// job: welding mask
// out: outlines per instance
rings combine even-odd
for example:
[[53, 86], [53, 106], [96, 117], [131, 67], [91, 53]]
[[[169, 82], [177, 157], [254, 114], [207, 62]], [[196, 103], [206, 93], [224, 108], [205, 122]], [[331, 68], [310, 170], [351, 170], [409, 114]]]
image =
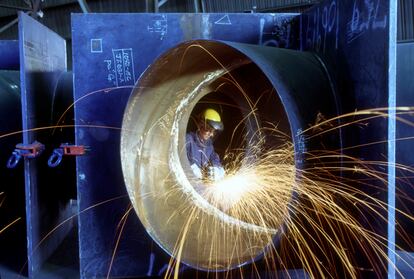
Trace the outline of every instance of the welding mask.
[[201, 135], [204, 137], [204, 140], [209, 139], [214, 140], [221, 131], [223, 131], [224, 127], [223, 123], [221, 122], [221, 118], [219, 113], [216, 110], [209, 108], [205, 110], [204, 110], [200, 116], [200, 123], [199, 127]]

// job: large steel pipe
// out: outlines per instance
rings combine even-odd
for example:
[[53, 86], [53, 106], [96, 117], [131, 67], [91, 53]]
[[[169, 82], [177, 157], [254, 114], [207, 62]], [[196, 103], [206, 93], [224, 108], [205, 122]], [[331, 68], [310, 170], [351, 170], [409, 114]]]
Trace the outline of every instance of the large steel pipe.
[[[274, 246], [283, 231], [284, 218], [287, 218], [289, 205], [294, 195], [296, 169], [304, 168], [306, 149], [317, 143], [306, 142], [302, 132], [315, 122], [318, 114], [330, 118], [338, 113], [333, 90], [322, 61], [313, 54], [283, 49], [214, 41], [198, 40], [183, 43], [165, 53], [147, 69], [138, 82], [130, 98], [124, 114], [121, 139], [121, 155], [124, 178], [131, 201], [141, 221], [151, 236], [164, 250], [184, 263], [201, 270], [229, 270], [259, 258], [270, 244]], [[286, 134], [292, 143], [292, 165], [285, 170], [291, 173], [290, 179], [289, 194], [280, 205], [281, 210], [274, 212], [274, 221], [269, 225], [259, 221], [243, 220], [212, 204], [197, 189], [197, 185], [192, 176], [185, 150], [185, 135], [191, 125], [191, 116], [203, 107], [203, 103], [214, 104], [224, 114], [225, 128], [230, 134], [239, 133], [237, 148], [245, 149], [248, 155], [260, 143], [258, 136], [266, 125], [271, 122]], [[215, 148], [229, 151], [229, 145], [234, 144], [233, 137], [224, 134]], [[275, 146], [282, 143], [270, 141]], [[220, 153], [224, 158], [225, 151]], [[270, 147], [265, 144], [264, 149]]]

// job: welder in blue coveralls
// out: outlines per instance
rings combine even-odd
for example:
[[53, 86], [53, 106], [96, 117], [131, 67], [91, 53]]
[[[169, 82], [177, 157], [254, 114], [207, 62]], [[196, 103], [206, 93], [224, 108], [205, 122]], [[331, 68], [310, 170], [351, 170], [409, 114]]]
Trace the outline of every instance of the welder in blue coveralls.
[[186, 142], [187, 156], [192, 170], [195, 176], [199, 179], [214, 181], [218, 181], [224, 177], [225, 173], [220, 161], [218, 154], [214, 151], [213, 140], [216, 135], [223, 130], [224, 127], [219, 113], [215, 109], [207, 108], [199, 116], [197, 120], [197, 131], [187, 133], [186, 138]]

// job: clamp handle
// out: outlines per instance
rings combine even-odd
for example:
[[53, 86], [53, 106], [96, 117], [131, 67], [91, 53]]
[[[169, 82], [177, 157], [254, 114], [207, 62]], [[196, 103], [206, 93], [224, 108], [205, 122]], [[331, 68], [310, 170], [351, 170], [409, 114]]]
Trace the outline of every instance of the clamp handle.
[[63, 150], [59, 148], [55, 148], [51, 156], [49, 158], [48, 162], [48, 166], [53, 168], [58, 166], [61, 162], [64, 154], [63, 155]]
[[14, 151], [13, 151], [11, 156], [10, 157], [7, 162], [7, 168], [11, 169], [16, 167], [22, 157], [18, 152]]

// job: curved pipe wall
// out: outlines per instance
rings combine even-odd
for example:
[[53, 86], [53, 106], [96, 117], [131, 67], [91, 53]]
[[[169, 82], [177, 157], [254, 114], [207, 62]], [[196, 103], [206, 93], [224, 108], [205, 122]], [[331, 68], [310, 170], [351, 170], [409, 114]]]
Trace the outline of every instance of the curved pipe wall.
[[[250, 144], [266, 122], [277, 124], [290, 139], [294, 147], [295, 168], [304, 168], [306, 164], [306, 150], [327, 144], [340, 146], [339, 137], [307, 141], [302, 132], [317, 121], [318, 114], [328, 118], [338, 114], [338, 108], [329, 78], [321, 61], [315, 54], [282, 49], [216, 41], [197, 40], [183, 43], [168, 51], [149, 67], [138, 82], [129, 100], [124, 115], [121, 139], [121, 154], [124, 177], [131, 201], [140, 219], [153, 239], [166, 251], [192, 267], [203, 270], [228, 270], [252, 261], [261, 256], [263, 252], [283, 231], [283, 216], [280, 216], [276, 226], [268, 227], [239, 220], [208, 203], [197, 191], [185, 153], [185, 136], [192, 114], [203, 100], [210, 97], [220, 109], [220, 100], [225, 100], [238, 108], [239, 115], [235, 124], [225, 124], [226, 129], [244, 126], [243, 135]], [[292, 198], [294, 195], [294, 175], [291, 187]], [[211, 252], [212, 243], [216, 243], [215, 253]], [[249, 149], [250, 145], [244, 142], [242, 148]], [[286, 200], [284, 207], [288, 208], [290, 200]], [[226, 116], [223, 121], [227, 121], [233, 116]], [[268, 98], [264, 103], [259, 100]]]

